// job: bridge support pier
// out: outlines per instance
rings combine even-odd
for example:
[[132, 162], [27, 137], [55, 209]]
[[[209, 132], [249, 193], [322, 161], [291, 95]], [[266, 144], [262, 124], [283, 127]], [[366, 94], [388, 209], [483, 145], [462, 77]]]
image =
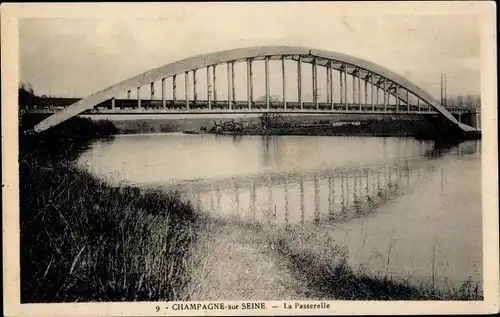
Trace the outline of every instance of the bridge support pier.
[[415, 136], [418, 138], [430, 139], [442, 142], [451, 143], [451, 144], [456, 143], [468, 138], [467, 134], [459, 128], [459, 126], [452, 123], [444, 117], [440, 116], [427, 115], [425, 116], [426, 120], [431, 124], [419, 133], [423, 134]]
[[176, 97], [176, 75], [173, 75], [172, 87], [173, 91], [173, 102], [175, 103], [177, 98]]
[[253, 97], [253, 83], [252, 64], [252, 59], [250, 58], [248, 59], [247, 60], [247, 93], [248, 109], [252, 109]]
[[282, 93], [283, 107], [286, 111], [287, 108], [286, 95], [286, 85], [285, 66], [285, 56], [282, 56]]
[[371, 103], [372, 111], [375, 111], [374, 98], [374, 93], [376, 89], [376, 88], [373, 83], [373, 76], [374, 75], [370, 74], [370, 95], [371, 93], [370, 99]]
[[356, 103], [356, 95], [357, 93], [356, 84], [355, 69], [352, 74], [352, 94], [353, 92], [352, 98], [352, 102], [354, 106]]
[[141, 109], [141, 94], [140, 96], [141, 87], [137, 87], [137, 101], [138, 109]]
[[211, 110], [211, 91], [210, 74], [210, 66], [207, 66], [206, 70], [207, 80], [207, 95], [208, 105], [208, 109]]
[[302, 61], [302, 56], [299, 56], [298, 60], [297, 69], [298, 87], [298, 101], [300, 105], [300, 108], [302, 111], [303, 107], [302, 88], [302, 65], [301, 67]]
[[[235, 76], [235, 62], [231, 62], [231, 70], [232, 76], [231, 76], [232, 94], [232, 101], [236, 107], [237, 98], [236, 100]], [[230, 106], [230, 110], [232, 108], [231, 104]]]
[[357, 80], [358, 98], [357, 98], [359, 110], [362, 110], [361, 95], [361, 73], [359, 69], [358, 68], [357, 76]]
[[400, 85], [396, 84], [395, 90], [396, 100], [396, 112], [399, 112], [400, 101], [399, 94], [399, 86]]
[[266, 101], [265, 99], [266, 105], [266, 109], [269, 110], [270, 108], [270, 91], [269, 72], [269, 56], [266, 56], [265, 59], [265, 95]]
[[329, 74], [328, 75], [330, 79], [330, 88], [329, 86], [330, 92], [330, 106], [332, 109], [333, 111], [333, 104], [335, 103], [333, 99], [333, 68], [332, 61], [330, 61], [328, 65], [328, 67], [330, 70]]
[[186, 71], [185, 74], [185, 97], [186, 109], [188, 110], [190, 109], [189, 100], [189, 93], [188, 95], [189, 87], [189, 72]]
[[328, 63], [326, 66], [326, 74], [327, 92], [327, 103], [330, 104], [331, 95], [330, 88], [330, 81], [331, 83], [330, 72], [331, 70]]
[[387, 102], [388, 104], [387, 99], [387, 81], [384, 77], [383, 82], [383, 91], [384, 107], [384, 111], [387, 111]]
[[111, 109], [114, 110], [115, 108], [115, 98], [113, 98], [115, 97], [111, 98]]
[[457, 120], [462, 123], [468, 125], [477, 129], [478, 127], [477, 113], [469, 112], [467, 113], [458, 113], [457, 116], [458, 117]]
[[345, 109], [348, 110], [348, 90], [347, 73], [347, 67], [344, 63], [344, 95]]
[[193, 101], [195, 105], [196, 103], [198, 98], [197, 97], [197, 69], [193, 69]]
[[213, 88], [213, 100], [215, 104], [217, 101], [217, 93], [216, 76], [216, 66], [218, 66], [214, 64], [212, 67], [213, 73], [213, 82], [212, 80]]
[[409, 113], [410, 109], [410, 104], [409, 93], [407, 89], [405, 90], [406, 92], [406, 100], [407, 110]]
[[164, 78], [162, 78], [161, 82], [161, 86], [162, 102], [162, 108], [165, 109], [166, 109], [166, 102], [165, 89], [166, 79]]
[[364, 104], [368, 104], [368, 80], [364, 80]]
[[227, 85], [228, 101], [228, 105], [229, 109], [232, 109], [232, 100], [231, 96], [232, 92], [231, 81], [232, 77], [231, 76], [231, 66], [229, 62], [227, 64], [227, 81], [228, 87]]
[[340, 104], [343, 104], [344, 102], [344, 87], [343, 89], [344, 84], [343, 79], [342, 64], [339, 69], [339, 76], [340, 94]]
[[312, 82], [313, 88], [313, 102], [316, 109], [319, 109], [318, 95], [318, 91], [317, 72], [317, 60], [315, 57], [313, 60], [312, 77], [313, 84]]

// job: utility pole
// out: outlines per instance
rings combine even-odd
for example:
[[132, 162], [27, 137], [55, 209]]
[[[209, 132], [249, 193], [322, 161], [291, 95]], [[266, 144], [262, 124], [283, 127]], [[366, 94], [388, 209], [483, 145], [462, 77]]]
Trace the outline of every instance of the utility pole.
[[441, 105], [444, 105], [443, 94], [443, 73], [441, 73], [440, 78], [440, 87], [441, 91], [440, 100]]
[[447, 105], [447, 101], [448, 97], [447, 96], [446, 84], [447, 84], [446, 74], [444, 74], [444, 104], [445, 108]]

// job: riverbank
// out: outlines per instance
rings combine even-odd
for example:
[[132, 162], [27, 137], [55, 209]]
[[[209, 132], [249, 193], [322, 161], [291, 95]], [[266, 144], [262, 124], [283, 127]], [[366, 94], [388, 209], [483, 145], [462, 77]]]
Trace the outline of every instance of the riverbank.
[[96, 137], [103, 137], [110, 134], [109, 125], [103, 122], [99, 125], [80, 119], [71, 119], [68, 123], [49, 130], [45, 134], [34, 136], [20, 135], [20, 206], [21, 238], [20, 242], [21, 286], [21, 303], [63, 302], [167, 300], [183, 300], [190, 277], [187, 273], [191, 247], [197, 234], [198, 215], [190, 205], [182, 202], [175, 193], [150, 190], [146, 191], [127, 186], [112, 187], [72, 164], [79, 150]]
[[288, 264], [297, 280], [305, 284], [310, 291], [310, 299], [373, 300], [482, 300], [482, 292], [477, 284], [470, 280], [465, 280], [460, 287], [452, 288], [435, 287], [434, 285], [426, 283], [412, 283], [407, 280], [394, 278], [388, 275], [375, 274], [361, 268], [353, 268], [348, 264], [349, 250], [339, 244], [328, 233], [315, 232], [301, 228], [296, 228], [291, 230], [275, 232], [271, 238], [272, 244], [276, 246], [276, 251]]
[[211, 300], [238, 300], [242, 298], [249, 300], [289, 300], [293, 299], [312, 300], [483, 300], [482, 291], [478, 284], [468, 279], [459, 287], [439, 287], [426, 283], [413, 283], [386, 275], [376, 275], [361, 268], [355, 269], [348, 264], [349, 250], [333, 239], [328, 233], [315, 231], [310, 228], [297, 226], [285, 229], [279, 229], [260, 224], [248, 224], [236, 219], [213, 219], [208, 220], [193, 249], [193, 265], [190, 272], [192, 279], [188, 289], [190, 300], [200, 301]]

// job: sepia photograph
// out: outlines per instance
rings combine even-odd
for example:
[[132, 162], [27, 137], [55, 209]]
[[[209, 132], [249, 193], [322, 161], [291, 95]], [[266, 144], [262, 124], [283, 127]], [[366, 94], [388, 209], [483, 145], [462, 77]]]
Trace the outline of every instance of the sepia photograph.
[[[496, 46], [494, 2], [329, 2], [53, 4], [2, 4], [2, 79], [2, 113], [3, 183], [4, 294], [13, 301], [5, 315], [253, 315], [413, 313], [474, 312], [499, 311], [496, 98]], [[373, 305], [362, 308], [357, 304], [366, 301]]]

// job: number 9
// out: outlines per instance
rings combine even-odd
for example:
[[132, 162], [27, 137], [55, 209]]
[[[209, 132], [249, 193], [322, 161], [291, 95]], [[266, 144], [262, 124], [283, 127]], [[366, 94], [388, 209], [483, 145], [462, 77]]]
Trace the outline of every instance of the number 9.
[[160, 306], [156, 306], [156, 311], [157, 313], [160, 309]]

